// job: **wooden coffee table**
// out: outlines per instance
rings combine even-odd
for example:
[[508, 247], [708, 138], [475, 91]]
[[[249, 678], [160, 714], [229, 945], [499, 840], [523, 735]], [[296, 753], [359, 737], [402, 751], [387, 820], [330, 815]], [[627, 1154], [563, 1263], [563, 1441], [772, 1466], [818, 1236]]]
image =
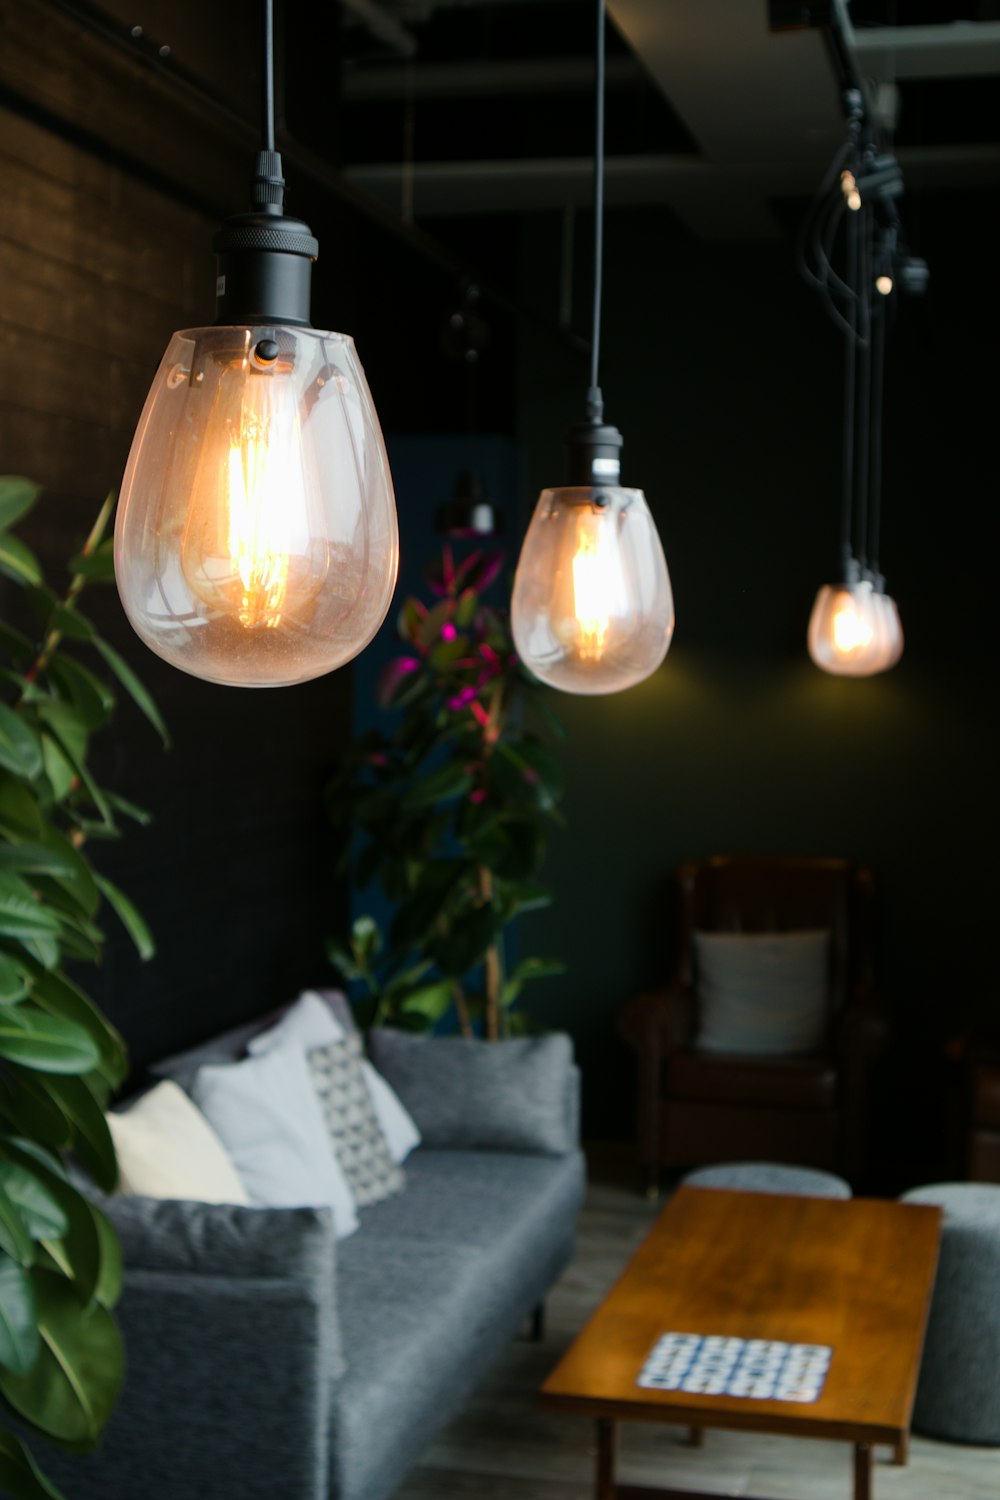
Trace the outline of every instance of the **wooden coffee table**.
[[[685, 1491], [618, 1485], [615, 1476], [617, 1424], [622, 1420], [686, 1425], [695, 1432], [714, 1427], [840, 1440], [854, 1445], [854, 1500], [871, 1500], [873, 1444], [892, 1444], [898, 1462], [905, 1462], [911, 1413], [937, 1259], [941, 1215], [938, 1209], [879, 1200], [839, 1200], [685, 1187], [678, 1190], [619, 1280], [543, 1386], [542, 1401], [547, 1408], [590, 1416], [598, 1422], [597, 1500], [653, 1500], [654, 1496], [704, 1500]], [[643, 1388], [636, 1380], [658, 1340], [667, 1332], [772, 1340], [833, 1348], [821, 1394], [807, 1402]]]

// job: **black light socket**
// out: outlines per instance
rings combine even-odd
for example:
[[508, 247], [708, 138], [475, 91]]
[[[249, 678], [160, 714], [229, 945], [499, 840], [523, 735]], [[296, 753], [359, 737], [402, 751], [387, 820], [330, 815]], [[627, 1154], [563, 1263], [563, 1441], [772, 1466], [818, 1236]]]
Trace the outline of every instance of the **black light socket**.
[[466, 470], [459, 475], [451, 499], [438, 507], [435, 518], [435, 528], [438, 534], [459, 539], [500, 535], [503, 530], [503, 513], [489, 498], [479, 477], [474, 471]]
[[318, 244], [307, 224], [283, 214], [284, 183], [279, 153], [264, 150], [257, 155], [251, 193], [253, 206], [250, 212], [230, 217], [223, 223], [212, 241], [218, 260], [216, 324], [232, 326], [264, 323], [310, 326], [311, 267], [318, 254]]
[[585, 487], [618, 486], [620, 482], [620, 463], [623, 439], [619, 430], [611, 425], [596, 421], [585, 421], [570, 427], [566, 439], [566, 461], [567, 485], [571, 487]]

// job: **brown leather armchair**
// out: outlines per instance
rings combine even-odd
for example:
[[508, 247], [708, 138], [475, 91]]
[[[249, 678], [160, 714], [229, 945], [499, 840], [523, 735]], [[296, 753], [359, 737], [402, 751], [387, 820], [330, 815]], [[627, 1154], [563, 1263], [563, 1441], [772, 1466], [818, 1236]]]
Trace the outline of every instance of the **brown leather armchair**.
[[[647, 1189], [656, 1190], [662, 1170], [729, 1160], [768, 1160], [836, 1170], [855, 1182], [860, 1174], [865, 1144], [870, 1073], [889, 1031], [871, 984], [872, 877], [868, 869], [834, 858], [754, 858], [718, 856], [680, 867], [681, 915], [677, 969], [670, 984], [627, 1001], [619, 1016], [619, 1033], [637, 1051], [639, 1152]], [[773, 1057], [698, 1051], [699, 1020], [695, 964], [695, 932], [787, 932], [806, 929], [830, 929], [828, 1032], [819, 1050], [806, 1055]]]

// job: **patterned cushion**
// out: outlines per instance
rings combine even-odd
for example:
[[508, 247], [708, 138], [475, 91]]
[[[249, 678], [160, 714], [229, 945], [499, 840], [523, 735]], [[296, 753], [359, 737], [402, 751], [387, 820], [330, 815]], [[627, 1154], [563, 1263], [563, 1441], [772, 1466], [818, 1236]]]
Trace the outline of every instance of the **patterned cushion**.
[[361, 1063], [362, 1045], [360, 1036], [355, 1033], [343, 1039], [309, 1051], [307, 1055], [312, 1085], [319, 1099], [336, 1156], [347, 1179], [358, 1208], [370, 1206], [402, 1190], [405, 1180], [403, 1171], [393, 1160], [378, 1122]]

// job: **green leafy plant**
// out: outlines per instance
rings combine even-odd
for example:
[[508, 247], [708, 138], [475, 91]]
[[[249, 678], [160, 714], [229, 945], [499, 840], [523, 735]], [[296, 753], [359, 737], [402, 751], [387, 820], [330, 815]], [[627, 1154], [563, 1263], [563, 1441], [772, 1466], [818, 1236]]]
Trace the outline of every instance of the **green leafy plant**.
[[[47, 587], [36, 557], [11, 530], [34, 505], [39, 488], [26, 479], [0, 477], [0, 572], [23, 590], [35, 634], [0, 621], [0, 1092], [0, 1403], [23, 1427], [75, 1452], [93, 1448], [115, 1401], [124, 1366], [120, 1337], [111, 1311], [119, 1293], [122, 1271], [119, 1247], [107, 1218], [74, 1187], [65, 1162], [71, 1157], [108, 1193], [116, 1185], [117, 1167], [103, 1108], [127, 1072], [123, 1040], [66, 971], [66, 961], [99, 961], [104, 937], [99, 921], [105, 903], [121, 918], [143, 958], [154, 951], [150, 933], [127, 897], [93, 867], [87, 853], [88, 841], [118, 837], [117, 816], [147, 822], [147, 814], [98, 785], [87, 762], [90, 736], [107, 724], [115, 706], [108, 670], [167, 742], [166, 730], [153, 701], [127, 665], [78, 607], [84, 586], [112, 575], [111, 541], [104, 536], [114, 507], [109, 496], [81, 552], [70, 562], [71, 582], [62, 596]], [[0, 1492], [20, 1500], [59, 1496], [19, 1437], [0, 1430]], [[101, 676], [81, 659], [82, 652], [96, 656]]]
[[478, 1025], [490, 1040], [524, 1028], [523, 1012], [513, 1013], [527, 981], [563, 971], [561, 962], [528, 956], [509, 967], [504, 933], [520, 914], [549, 904], [550, 892], [536, 880], [546, 848], [546, 823], [556, 819], [564, 782], [557, 759], [536, 726], [562, 733], [546, 702], [546, 690], [519, 664], [505, 612], [484, 603], [481, 596], [500, 572], [500, 554], [474, 553], [457, 565], [449, 548], [427, 575], [435, 603], [407, 598], [397, 625], [406, 652], [388, 666], [379, 682], [379, 703], [396, 718], [392, 730], [370, 732], [358, 740], [328, 787], [326, 803], [335, 826], [346, 835], [343, 866], [357, 853], [356, 876], [362, 886], [376, 879], [395, 912], [386, 938], [370, 914], [357, 919], [346, 942], [331, 940], [328, 954], [345, 979], [356, 983], [363, 1022], [426, 1030], [452, 1016], [465, 1036]]

